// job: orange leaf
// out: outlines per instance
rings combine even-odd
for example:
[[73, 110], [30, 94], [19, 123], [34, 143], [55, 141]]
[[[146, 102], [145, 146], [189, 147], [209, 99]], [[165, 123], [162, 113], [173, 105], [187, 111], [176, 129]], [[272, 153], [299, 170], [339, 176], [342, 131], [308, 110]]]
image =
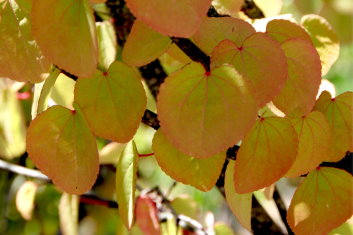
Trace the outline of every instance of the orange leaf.
[[158, 213], [157, 208], [154, 202], [149, 197], [145, 195], [141, 195], [137, 200], [136, 209], [135, 214], [136, 212], [136, 221], [137, 225], [138, 225], [143, 233], [143, 234], [150, 235], [154, 235], [161, 234], [160, 230], [160, 226], [158, 220]]
[[260, 118], [253, 128], [243, 140], [235, 162], [234, 177], [235, 190], [239, 193], [246, 193], [254, 191], [270, 185], [280, 179], [289, 169], [295, 160], [297, 152], [298, 142], [298, 138], [295, 130], [288, 119], [277, 117]]
[[353, 203], [352, 199], [353, 195], [353, 180], [352, 175], [340, 169], [325, 167], [321, 167], [309, 173], [309, 174], [298, 188], [295, 193], [288, 210], [287, 219], [290, 226], [297, 235], [305, 235], [309, 234], [314, 235], [322, 235], [327, 234], [333, 229], [341, 224], [351, 217], [353, 213]]

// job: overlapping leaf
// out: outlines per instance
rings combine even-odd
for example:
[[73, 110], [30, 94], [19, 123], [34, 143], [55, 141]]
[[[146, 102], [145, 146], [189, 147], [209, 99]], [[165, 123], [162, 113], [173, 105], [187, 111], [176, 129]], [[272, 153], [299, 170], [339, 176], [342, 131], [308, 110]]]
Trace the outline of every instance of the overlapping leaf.
[[322, 162], [328, 159], [329, 154], [329, 150], [331, 147], [331, 132], [329, 124], [326, 119], [324, 115], [320, 112], [314, 111], [306, 116], [295, 118], [290, 119], [298, 135], [299, 141], [298, 149], [298, 153], [296, 159], [294, 163], [290, 169], [286, 174], [287, 177], [294, 177], [299, 176], [305, 174], [314, 169]]
[[185, 184], [188, 184], [193, 186], [200, 190], [205, 191], [211, 190], [215, 184], [219, 176], [222, 169], [225, 158], [225, 153], [221, 153], [206, 159], [198, 159], [184, 154], [177, 150], [164, 136], [162, 132], [159, 129], [155, 134], [153, 141], [153, 148], [155, 155], [157, 161], [162, 170], [167, 174], [176, 180]]
[[280, 19], [278, 20], [273, 20], [268, 23], [266, 27], [266, 33], [272, 37], [274, 39], [282, 43], [287, 40], [290, 39], [299, 38], [305, 40], [309, 42], [312, 42], [311, 38], [302, 26], [292, 22], [288, 20], [284, 20]]
[[192, 63], [169, 76], [161, 87], [157, 104], [158, 112], [162, 130], [167, 138], [178, 150], [187, 155], [200, 158], [204, 158], [213, 156], [225, 150], [229, 147], [237, 143], [251, 127], [255, 120], [256, 116], [256, 106], [248, 89], [246, 88], [244, 79], [230, 66], [223, 66], [206, 73], [202, 66], [196, 63]]
[[353, 187], [352, 189], [353, 180], [352, 175], [340, 169], [321, 167], [309, 173], [309, 174], [298, 188], [291, 202], [291, 204], [288, 210], [287, 219], [289, 224], [295, 233], [299, 235], [305, 235], [310, 234], [315, 235], [328, 234], [331, 230], [344, 222], [353, 215], [353, 203], [352, 199], [353, 195]]
[[63, 235], [74, 235], [78, 234], [79, 227], [78, 224], [79, 202], [79, 197], [76, 195], [72, 195], [65, 193], [63, 193], [59, 204], [59, 211], [60, 227], [62, 231]]
[[330, 154], [326, 160], [327, 161], [338, 161], [345, 156], [346, 151], [352, 151], [353, 147], [353, 92], [346, 92], [340, 95], [333, 99], [328, 91], [323, 91], [320, 96], [315, 105], [314, 109], [323, 113], [328, 121], [330, 125], [332, 132], [332, 137], [333, 143], [330, 149]]
[[152, 199], [145, 195], [141, 195], [137, 200], [136, 211], [136, 223], [140, 228], [143, 233], [144, 234], [148, 235], [152, 235], [161, 234], [160, 227], [158, 219], [158, 213], [156, 205], [152, 200]]
[[244, 1], [240, 0], [213, 0], [212, 3], [218, 13], [221, 14], [227, 15], [236, 16], [240, 10], [242, 5], [243, 5]]
[[99, 46], [98, 61], [100, 65], [104, 66], [105, 69], [108, 69], [112, 62], [116, 60], [117, 50], [117, 41], [113, 24], [112, 23], [108, 21], [103, 21], [105, 22], [97, 22], [96, 24], [98, 43]]
[[146, 106], [146, 96], [139, 76], [132, 68], [120, 62], [114, 62], [106, 73], [97, 71], [95, 75], [91, 77], [77, 79], [75, 90], [75, 100], [81, 107], [88, 121], [93, 132], [98, 136], [120, 142], [128, 142], [134, 135], [139, 125]]
[[255, 33], [248, 37], [240, 44], [235, 43], [229, 40], [222, 41], [213, 51], [211, 57], [212, 66], [217, 66], [228, 63], [234, 66], [239, 73], [249, 80], [256, 91], [253, 95], [256, 99], [258, 106], [261, 107], [271, 100], [274, 96], [278, 94], [285, 83], [287, 79], [287, 61], [284, 53], [279, 43], [274, 40], [264, 33]]
[[252, 129], [243, 140], [235, 162], [234, 177], [235, 190], [239, 193], [246, 193], [254, 191], [270, 185], [280, 179], [287, 172], [294, 162], [297, 154], [298, 142], [298, 138], [295, 130], [288, 119], [277, 117], [260, 118]]
[[37, 167], [52, 180], [58, 187], [71, 194], [82, 194], [90, 189], [94, 183], [98, 173], [98, 153], [95, 139], [89, 129], [88, 125], [77, 105], [75, 112], [60, 106], [53, 106], [39, 115], [30, 124], [27, 135], [27, 149], [29, 156]]
[[92, 76], [97, 66], [98, 54], [98, 50], [95, 25], [92, 11], [89, 7], [87, 0], [48, 0], [44, 1], [40, 0], [34, 0], [32, 10], [32, 31], [43, 53], [52, 63], [69, 72], [80, 77]]
[[254, 2], [257, 6], [261, 10], [265, 17], [271, 17], [279, 15], [281, 11], [283, 4], [283, 0], [253, 0]]
[[211, 3], [211, 0], [177, 0], [179, 1], [171, 0], [156, 0], [152, 1], [144, 0], [127, 0], [126, 2], [128, 7], [136, 17], [157, 31], [168, 36], [189, 37], [197, 30], [200, 25], [202, 20], [206, 15], [206, 13]]

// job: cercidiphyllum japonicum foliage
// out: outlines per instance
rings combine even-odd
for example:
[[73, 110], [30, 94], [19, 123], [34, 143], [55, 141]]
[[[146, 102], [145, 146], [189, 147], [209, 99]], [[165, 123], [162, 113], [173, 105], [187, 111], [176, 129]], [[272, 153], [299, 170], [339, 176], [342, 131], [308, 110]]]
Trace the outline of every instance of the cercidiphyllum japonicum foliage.
[[[309, 174], [297, 189], [288, 212], [288, 223], [296, 234], [325, 234], [348, 219], [353, 214], [352, 197], [352, 175], [338, 169], [318, 166], [322, 161], [335, 162], [343, 158], [346, 152], [353, 150], [353, 92], [346, 92], [334, 98], [326, 91], [316, 98], [323, 74], [327, 73], [338, 56], [339, 46], [337, 37], [329, 24], [324, 18], [314, 15], [303, 16], [300, 24], [281, 19], [269, 20], [263, 33], [242, 19], [230, 17], [213, 18], [205, 17], [212, 0], [181, 1], [167, 1], [127, 0], [126, 5], [137, 18], [120, 56], [116, 49], [115, 38], [107, 21], [95, 26], [91, 4], [85, 0], [50, 0], [46, 1], [2, 0], [0, 4], [0, 76], [19, 81], [40, 82], [45, 78], [52, 64], [78, 77], [75, 85], [73, 110], [57, 105], [42, 112], [30, 123], [27, 135], [27, 151], [34, 164], [44, 173], [49, 176], [58, 187], [68, 193], [82, 194], [91, 189], [96, 179], [99, 167], [98, 154], [95, 136], [127, 144], [116, 162], [117, 168], [116, 177], [119, 212], [125, 226], [129, 228], [133, 225], [138, 152], [133, 139], [147, 104], [141, 77], [134, 66], [142, 66], [156, 59], [168, 50], [168, 54], [176, 58], [184, 58], [171, 42], [170, 37], [187, 37], [210, 58], [210, 65], [193, 62], [184, 63], [182, 67], [169, 75], [161, 86], [157, 101], [157, 110], [161, 128], [155, 134], [152, 145], [158, 163], [167, 174], [179, 182], [191, 185], [203, 191], [208, 191], [213, 187], [223, 166], [227, 149], [241, 141], [237, 159], [228, 165], [225, 186], [227, 200], [233, 212], [245, 227], [250, 230], [251, 192], [276, 183], [281, 177], [295, 177], [305, 174]], [[238, 14], [241, 4], [229, 5], [229, 1], [215, 1], [216, 7], [234, 16]], [[270, 101], [284, 113], [285, 117], [272, 116], [258, 112]], [[49, 81], [40, 94], [50, 94]], [[142, 199], [138, 210], [143, 211], [140, 206], [150, 203]], [[116, 56], [123, 61], [114, 61]]]

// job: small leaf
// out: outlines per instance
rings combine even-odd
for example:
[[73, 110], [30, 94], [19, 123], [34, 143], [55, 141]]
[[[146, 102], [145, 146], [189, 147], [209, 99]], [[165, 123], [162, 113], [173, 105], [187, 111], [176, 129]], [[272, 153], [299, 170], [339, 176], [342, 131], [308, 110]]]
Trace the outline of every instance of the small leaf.
[[125, 143], [121, 143], [111, 142], [103, 147], [99, 152], [99, 160], [100, 164], [116, 164], [119, 158], [119, 157], [123, 151], [125, 149], [126, 145]]
[[135, 191], [137, 175], [137, 170], [138, 154], [136, 146], [133, 140], [126, 145], [124, 150], [121, 154], [118, 160], [116, 174], [116, 183], [117, 197], [117, 201], [119, 205], [119, 212], [120, 216], [123, 221], [124, 225], [130, 230], [134, 219], [135, 195]]
[[155, 134], [153, 141], [153, 150], [155, 154], [156, 159], [159, 165], [163, 171], [174, 179], [185, 184], [191, 185], [202, 191], [208, 191], [212, 189], [216, 182], [219, 176], [222, 169], [225, 158], [225, 153], [221, 153], [212, 157], [204, 159], [198, 159], [184, 154], [179, 151], [168, 141], [159, 129]]
[[98, 136], [104, 138], [113, 140], [117, 142], [128, 142], [135, 134], [140, 122], [146, 107], [146, 97], [144, 89], [139, 76], [132, 68], [120, 62], [115, 61], [106, 73], [98, 71], [94, 76], [86, 78], [79, 78], [75, 87], [75, 101], [79, 104], [89, 123], [92, 131]]
[[229, 226], [229, 225], [219, 222], [217, 222], [214, 227], [215, 233], [215, 235], [236, 235], [233, 231]]
[[144, 235], [154, 235], [161, 234], [160, 227], [158, 219], [158, 213], [157, 208], [154, 202], [146, 195], [142, 195], [137, 199], [136, 208], [136, 223], [140, 228]]
[[157, 32], [148, 26], [143, 23], [142, 21], [136, 20], [133, 25], [130, 33], [124, 46], [122, 53], [122, 57], [125, 62], [130, 65], [135, 66], [141, 66], [150, 63], [164, 53], [171, 44], [171, 39], [164, 35]]
[[98, 60], [99, 64], [103, 66], [106, 69], [108, 69], [112, 62], [116, 61], [117, 51], [117, 41], [113, 24], [111, 22], [107, 21], [102, 21], [104, 22], [96, 22], [96, 26], [98, 42], [99, 50], [98, 56]]
[[73, 108], [74, 94], [75, 81], [68, 77], [62, 73], [61, 73], [56, 80], [55, 84], [52, 90], [50, 99], [51, 98], [56, 104], [72, 109]]
[[242, 5], [244, 4], [244, 1], [242, 0], [213, 0], [212, 3], [218, 14], [229, 15], [236, 17], [240, 10]]
[[200, 211], [200, 207], [198, 203], [194, 199], [187, 195], [180, 195], [172, 200], [170, 203], [171, 205], [174, 209], [177, 214], [181, 214], [189, 217], [195, 220], [198, 220], [199, 213]]
[[234, 184], [234, 165], [235, 165], [234, 161], [230, 161], [228, 164], [226, 172], [224, 189], [225, 187], [225, 194], [227, 203], [240, 224], [249, 231], [253, 231], [251, 229], [251, 213], [252, 197], [252, 193], [250, 193], [240, 194], [235, 191]]
[[78, 233], [78, 215], [79, 211], [78, 204], [78, 199], [79, 199], [77, 195], [72, 195], [65, 193], [64, 192], [60, 200], [59, 207], [59, 215], [61, 231], [62, 231], [63, 235], [77, 235]]
[[25, 183], [21, 185], [16, 195], [16, 207], [17, 209], [25, 220], [31, 220], [34, 207], [34, 202], [35, 196], [38, 186], [37, 184], [31, 181], [26, 181]]
[[213, 156], [225, 150], [229, 147], [237, 143], [250, 128], [254, 122], [256, 117], [256, 106], [252, 98], [252, 94], [246, 88], [244, 80], [231, 66], [224, 66], [214, 69], [209, 73], [205, 73], [204, 69], [199, 63], [192, 63], [170, 75], [162, 85], [157, 100], [158, 115], [163, 133], [173, 146], [186, 155], [199, 158], [205, 158]]
[[353, 215], [353, 203], [352, 199], [353, 195], [353, 187], [352, 189], [353, 180], [352, 175], [340, 169], [325, 167], [321, 167], [309, 173], [309, 174], [298, 188], [295, 193], [288, 210], [287, 219], [290, 226], [297, 235], [305, 235], [309, 234], [316, 235], [326, 234], [336, 227], [337, 227]]
[[353, 124], [352, 120], [353, 116], [353, 92], [346, 92], [340, 95], [333, 99], [328, 91], [323, 91], [320, 96], [315, 105], [314, 110], [322, 112], [325, 116], [328, 121], [331, 128], [332, 134], [333, 145], [331, 147], [331, 152], [326, 161], [331, 161], [333, 162], [341, 160], [345, 155], [346, 152], [353, 149]]
[[30, 124], [27, 135], [27, 149], [29, 156], [36, 166], [45, 174], [60, 188], [66, 192], [73, 194], [82, 194], [89, 190], [95, 182], [98, 172], [98, 153], [95, 139], [89, 129], [88, 125], [77, 105], [75, 112], [60, 106], [53, 106], [36, 117]]
[[254, 2], [257, 6], [262, 12], [266, 18], [270, 17], [274, 17], [279, 15], [281, 11], [283, 4], [283, 0], [253, 0]]
[[235, 162], [234, 177], [235, 190], [239, 193], [246, 193], [254, 191], [270, 185], [274, 183], [282, 177], [289, 169], [294, 162], [297, 154], [298, 138], [295, 130], [288, 119], [277, 117], [269, 117], [267, 118], [260, 118], [256, 123], [252, 129], [243, 140]]

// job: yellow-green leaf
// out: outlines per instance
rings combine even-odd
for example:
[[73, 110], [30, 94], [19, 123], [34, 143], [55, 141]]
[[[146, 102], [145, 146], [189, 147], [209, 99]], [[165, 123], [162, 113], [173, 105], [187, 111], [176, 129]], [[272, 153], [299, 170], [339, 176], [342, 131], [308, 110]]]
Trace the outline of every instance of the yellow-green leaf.
[[352, 199], [353, 195], [353, 180], [352, 175], [340, 169], [325, 167], [321, 167], [309, 173], [309, 174], [298, 188], [295, 193], [288, 210], [287, 219], [290, 226], [297, 235], [323, 235], [328, 233], [333, 229], [341, 224], [353, 215], [353, 203]]
[[116, 61], [117, 51], [117, 41], [113, 24], [111, 22], [107, 21], [102, 21], [104, 22], [97, 22], [96, 24], [98, 43], [99, 49], [98, 60], [99, 64], [103, 66], [106, 69], [108, 69], [112, 62]]
[[59, 215], [61, 231], [62, 231], [63, 235], [77, 235], [78, 233], [78, 225], [79, 201], [79, 197], [76, 195], [72, 195], [65, 193], [63, 193], [60, 200], [59, 207]]
[[87, 121], [83, 117], [79, 107], [75, 106], [76, 110], [70, 110], [60, 106], [54, 106], [39, 114], [30, 124], [27, 135], [27, 149], [29, 156], [36, 166], [45, 174], [60, 188], [66, 192], [73, 194], [82, 194], [89, 190], [95, 182], [98, 172], [98, 154], [95, 137], [91, 134]]
[[296, 159], [294, 163], [290, 169], [286, 174], [287, 177], [294, 177], [299, 176], [305, 174], [314, 169], [322, 162], [328, 159], [329, 154], [329, 150], [331, 147], [331, 130], [329, 124], [326, 119], [324, 115], [320, 112], [314, 111], [306, 116], [295, 118], [290, 119], [298, 135], [299, 141], [298, 149], [298, 153]]
[[279, 15], [279, 14], [281, 11], [283, 4], [283, 0], [253, 0], [258, 7], [260, 8], [263, 13], [265, 17], [273, 17]]
[[338, 161], [344, 157], [346, 152], [353, 149], [353, 92], [346, 92], [340, 95], [333, 99], [328, 91], [323, 91], [320, 96], [315, 105], [314, 110], [322, 112], [324, 114], [330, 125], [332, 133], [332, 138], [333, 142], [330, 148], [330, 154], [326, 160], [327, 161]]
[[208, 191], [212, 189], [216, 182], [222, 169], [225, 158], [225, 152], [221, 153], [206, 159], [198, 159], [184, 154], [179, 151], [168, 141], [159, 129], [155, 134], [153, 141], [153, 150], [155, 154], [156, 159], [159, 165], [164, 172], [176, 180], [185, 184], [191, 185], [202, 191]]
[[35, 207], [35, 201], [34, 201], [36, 193], [39, 185], [31, 181], [26, 181], [26, 182], [22, 184], [17, 192], [16, 197], [16, 207], [17, 209], [25, 220], [31, 220], [34, 207]]
[[140, 77], [134, 69], [120, 62], [116, 61], [111, 65], [106, 73], [97, 70], [94, 76], [86, 78], [81, 78], [76, 82], [75, 91], [75, 101], [79, 104], [89, 123], [92, 131], [98, 136], [118, 142], [127, 142], [133, 137], [137, 130], [146, 106], [146, 95]]
[[266, 118], [260, 118], [256, 123], [252, 129], [243, 140], [235, 162], [234, 177], [235, 190], [239, 193], [246, 193], [254, 191], [270, 185], [277, 181], [287, 172], [294, 162], [297, 154], [298, 142], [298, 138], [294, 128], [289, 120], [285, 118], [275, 117], [270, 117]]
[[124, 150], [121, 154], [118, 160], [116, 174], [116, 179], [117, 201], [119, 205], [119, 213], [122, 220], [125, 226], [130, 230], [134, 220], [135, 196], [135, 191], [137, 175], [137, 170], [138, 154], [136, 146], [133, 140], [126, 145]]
[[240, 11], [241, 7], [244, 3], [244, 1], [242, 0], [213, 0], [212, 3], [212, 4], [218, 13], [221, 14], [226, 15], [237, 16], [238, 12]]
[[32, 15], [32, 30], [33, 34], [45, 56], [54, 64], [67, 71], [80, 77], [90, 76], [94, 73], [97, 66], [98, 55], [98, 51], [96, 31], [93, 14], [88, 4], [87, 0], [33, 0]]
[[192, 63], [170, 75], [162, 85], [160, 91], [157, 101], [157, 108], [162, 130], [168, 140], [181, 152], [189, 156], [200, 158], [205, 158], [213, 156], [225, 150], [239, 141], [251, 127], [255, 121], [256, 115], [256, 106], [254, 103], [251, 92], [247, 88], [244, 79], [230, 66], [223, 66], [215, 69], [210, 72], [205, 72], [204, 68], [198, 63]]

